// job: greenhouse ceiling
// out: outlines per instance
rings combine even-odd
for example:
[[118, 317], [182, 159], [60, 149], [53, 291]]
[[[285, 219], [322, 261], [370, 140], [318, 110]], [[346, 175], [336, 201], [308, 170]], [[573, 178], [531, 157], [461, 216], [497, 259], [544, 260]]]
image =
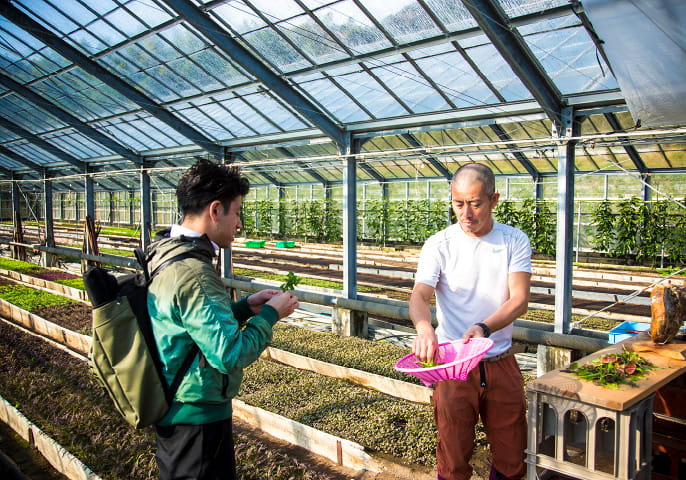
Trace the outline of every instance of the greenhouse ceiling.
[[[0, 0], [0, 183], [51, 181], [56, 189], [73, 189], [85, 175], [96, 177], [98, 189], [129, 190], [142, 170], [172, 188], [178, 172], [199, 157], [240, 164], [253, 185], [332, 184], [343, 182], [345, 159], [355, 159], [357, 181], [387, 182], [425, 178], [448, 178], [458, 165], [472, 161], [487, 162], [499, 175], [540, 177], [557, 174], [557, 155], [563, 140], [575, 142], [575, 172], [629, 172], [633, 174], [686, 173], [686, 122], [643, 125], [632, 108], [636, 93], [623, 85], [627, 67], [616, 52], [618, 43], [601, 14], [595, 25], [590, 3], [561, 0], [208, 0]], [[664, 12], [647, 1], [634, 25], [655, 25], [664, 21]], [[676, 89], [683, 88], [684, 76], [678, 76]], [[625, 23], [630, 35], [636, 34], [632, 23]], [[659, 36], [643, 31], [652, 41]], [[637, 13], [627, 11], [627, 22]]]

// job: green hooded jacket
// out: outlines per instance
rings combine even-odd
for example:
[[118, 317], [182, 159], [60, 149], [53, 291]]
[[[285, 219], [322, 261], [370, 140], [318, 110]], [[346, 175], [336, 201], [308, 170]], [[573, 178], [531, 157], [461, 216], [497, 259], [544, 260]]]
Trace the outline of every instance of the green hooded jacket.
[[237, 393], [243, 376], [242, 369], [258, 359], [272, 337], [272, 327], [278, 320], [278, 312], [270, 305], [263, 305], [258, 315], [253, 313], [246, 299], [233, 303], [211, 261], [216, 252], [207, 236], [169, 238], [169, 229], [158, 234], [148, 250], [150, 272], [166, 260], [184, 252], [191, 252], [193, 256], [170, 264], [159, 272], [149, 287], [148, 304], [155, 338], [164, 368], [165, 376], [170, 384], [194, 342], [201, 349], [180, 385], [169, 412], [158, 425], [185, 424], [203, 424], [227, 419], [232, 415], [231, 400]]

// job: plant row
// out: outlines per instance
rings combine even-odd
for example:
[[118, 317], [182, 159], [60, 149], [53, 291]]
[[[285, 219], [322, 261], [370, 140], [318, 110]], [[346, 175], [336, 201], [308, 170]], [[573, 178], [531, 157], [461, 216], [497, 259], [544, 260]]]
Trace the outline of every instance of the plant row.
[[[336, 379], [282, 365], [273, 361], [260, 360], [245, 370], [245, 377], [239, 398], [251, 405], [260, 407], [329, 433], [360, 443], [373, 450], [396, 456], [406, 462], [432, 466], [435, 448], [435, 434], [431, 407], [398, 399], [344, 380]], [[290, 350], [300, 354], [312, 354], [319, 359], [376, 373], [403, 378], [391, 368], [397, 359], [409, 352], [406, 348], [357, 338], [341, 338], [329, 333], [314, 332], [293, 326], [279, 325], [275, 330], [273, 346]], [[65, 326], [79, 322], [64, 315], [72, 307], [80, 309], [78, 315], [82, 326], [90, 321], [90, 307], [41, 291], [38, 297], [32, 297], [30, 288], [20, 285], [0, 285], [0, 297], [15, 301], [19, 307], [35, 312], [42, 311], [46, 319]], [[86, 377], [79, 380], [79, 390], [93, 389], [99, 393], [100, 389], [90, 378], [84, 364], [80, 366]], [[100, 395], [97, 403], [91, 394], [85, 402], [113, 412], [108, 397]], [[82, 460], [88, 449], [82, 445], [67, 448]], [[55, 385], [56, 380], [45, 383], [53, 390], [59, 390]], [[66, 419], [61, 417], [54, 425], [65, 425]], [[68, 427], [67, 431], [74, 437], [78, 435]], [[73, 405], [77, 399], [66, 396]], [[29, 364], [39, 365], [34, 358]], [[13, 335], [2, 335], [9, 340]], [[306, 349], [296, 347], [308, 344]]]
[[[589, 213], [583, 214], [591, 219], [577, 235], [589, 236], [589, 246], [600, 254], [637, 261], [655, 261], [658, 257], [672, 265], [686, 261], [686, 210], [672, 200], [646, 201], [634, 198], [614, 202], [606, 201], [600, 203]], [[244, 202], [242, 214], [243, 231], [246, 236], [293, 238], [322, 242], [342, 242], [342, 211], [340, 203], [331, 200], [287, 201], [260, 200]], [[438, 200], [394, 200], [382, 199], [357, 202], [357, 223], [358, 241], [368, 241], [380, 245], [395, 242], [406, 244], [421, 245], [429, 236], [451, 223], [450, 202]], [[528, 234], [535, 253], [554, 255], [556, 247], [556, 204], [542, 200], [528, 199], [521, 202], [501, 201], [493, 214], [499, 222], [518, 227]]]
[[[157, 478], [158, 473], [155, 458], [155, 438], [152, 429], [135, 430], [126, 423], [115, 410], [110, 399], [90, 373], [85, 363], [33, 336], [0, 322], [0, 375], [1, 395], [24, 414], [43, 431], [105, 479], [120, 480], [136, 479], [144, 480]], [[341, 480], [348, 478], [320, 466], [314, 470], [292, 454], [278, 450], [238, 428], [234, 428], [238, 477], [245, 480], [262, 480], [266, 478], [277, 480], [305, 479], [314, 480]]]

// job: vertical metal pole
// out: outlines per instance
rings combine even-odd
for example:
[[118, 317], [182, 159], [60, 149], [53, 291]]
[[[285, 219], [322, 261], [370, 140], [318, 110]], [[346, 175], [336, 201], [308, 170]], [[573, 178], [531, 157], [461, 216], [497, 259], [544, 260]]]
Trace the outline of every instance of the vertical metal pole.
[[[232, 254], [231, 247], [226, 248], [220, 250], [219, 258], [220, 266], [219, 264], [220, 273], [223, 278], [231, 279], [233, 278], [232, 261]], [[223, 161], [220, 163], [225, 164], [232, 164], [235, 160], [235, 156], [232, 152], [227, 149], [225, 153]], [[232, 295], [236, 301], [237, 292], [233, 291]]]
[[94, 180], [92, 176], [87, 174], [85, 177], [85, 195], [86, 215], [91, 217], [95, 222], [96, 216], [95, 200], [94, 187]]
[[581, 203], [580, 200], [577, 204], [577, 226], [576, 231], [575, 254], [575, 260], [578, 264], [579, 260], [580, 238], [581, 230]]
[[[54, 236], [53, 199], [53, 191], [52, 184], [46, 173], [44, 173], [43, 178], [44, 215], [45, 235], [45, 245], [50, 248], [55, 247]], [[45, 252], [42, 256], [42, 265], [45, 267], [53, 267], [56, 263], [56, 258], [54, 254]]]
[[151, 242], [151, 228], [152, 224], [151, 219], [151, 180], [149, 171], [148, 171], [143, 164], [140, 171], [140, 194], [141, 214], [140, 225], [141, 231], [140, 238], [141, 246], [144, 250]]
[[560, 144], [558, 148], [558, 193], [556, 258], [555, 311], [555, 323], [554, 332], [559, 333], [567, 333], [570, 328], [572, 304], [572, 251], [574, 196], [574, 157], [575, 141], [564, 138], [574, 136], [574, 113], [572, 107], [565, 107], [562, 111], [562, 125], [557, 126]]
[[355, 299], [357, 296], [357, 270], [356, 259], [357, 225], [357, 204], [356, 165], [357, 159], [355, 155], [359, 154], [361, 145], [359, 140], [355, 140], [345, 148], [341, 148], [341, 153], [347, 156], [343, 159], [343, 298]]

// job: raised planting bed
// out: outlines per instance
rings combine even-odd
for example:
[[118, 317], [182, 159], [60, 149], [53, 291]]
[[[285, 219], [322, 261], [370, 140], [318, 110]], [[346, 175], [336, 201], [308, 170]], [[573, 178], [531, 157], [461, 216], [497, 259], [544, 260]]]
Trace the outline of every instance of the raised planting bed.
[[[151, 480], [157, 478], [157, 467], [154, 459], [155, 447], [154, 435], [151, 429], [134, 430], [115, 411], [110, 400], [91, 375], [85, 362], [51, 346], [39, 338], [20, 331], [0, 321], [0, 375], [1, 395], [55, 441], [78, 458], [102, 479], [123, 480]], [[263, 480], [267, 478], [275, 480], [305, 479], [312, 480], [347, 480], [352, 476], [315, 461], [304, 463], [302, 454], [297, 455], [287, 449], [275, 448], [275, 444], [258, 437], [239, 423], [234, 430], [239, 478], [247, 480]]]
[[238, 398], [245, 402], [337, 436], [359, 443], [373, 451], [395, 456], [401, 461], [429, 466], [435, 465], [436, 432], [434, 424], [432, 407], [399, 399], [344, 381], [293, 368], [274, 362], [260, 360], [247, 368]]
[[421, 384], [415, 377], [397, 372], [393, 367], [396, 361], [410, 353], [409, 349], [382, 341], [378, 342], [355, 337], [341, 337], [335, 334], [327, 332], [320, 332], [300, 327], [278, 323], [275, 327], [271, 346], [297, 354], [338, 365], [352, 368], [416, 384]]

